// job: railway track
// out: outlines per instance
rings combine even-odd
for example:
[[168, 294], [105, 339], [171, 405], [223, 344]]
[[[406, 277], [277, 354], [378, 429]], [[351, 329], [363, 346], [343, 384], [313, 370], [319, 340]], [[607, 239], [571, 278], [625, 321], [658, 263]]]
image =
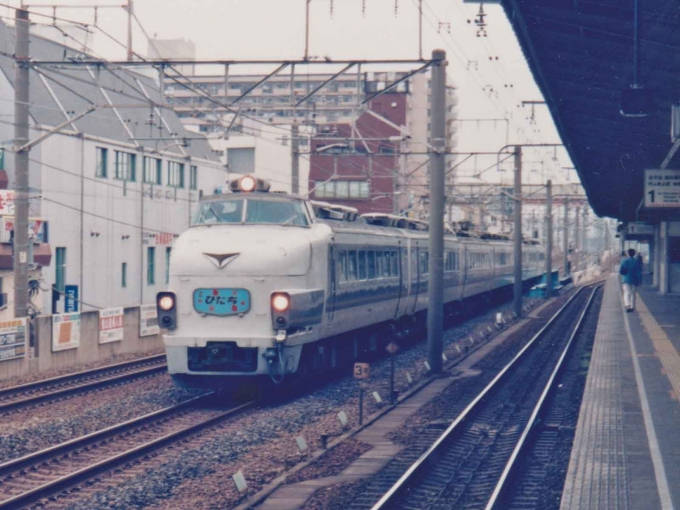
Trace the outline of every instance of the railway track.
[[[527, 445], [531, 443], [532, 435], [558, 382], [561, 370], [587, 313], [600, 286], [585, 287], [576, 293], [472, 401], [443, 432], [436, 431], [437, 438], [425, 452], [417, 457], [394, 484], [394, 470], [388, 465], [355, 501], [351, 508], [371, 508], [375, 510], [398, 508], [418, 509], [422, 508], [491, 509], [503, 508], [502, 497], [512, 483], [517, 470], [517, 462]], [[416, 448], [410, 448], [405, 452], [407, 461], [414, 451], [423, 451]], [[404, 458], [393, 467], [403, 466]], [[430, 429], [423, 436], [435, 435]]]
[[165, 362], [165, 355], [162, 354], [79, 372], [16, 386], [0, 389], [0, 413], [7, 412], [23, 407], [70, 396], [75, 394], [121, 383], [142, 377], [154, 375], [164, 372], [167, 366]]
[[128, 465], [163, 447], [179, 441], [227, 418], [235, 416], [254, 406], [255, 400], [227, 410], [203, 407], [212, 394], [206, 394], [181, 403], [19, 458], [0, 464], [0, 509], [15, 509], [38, 503], [46, 499], [53, 500], [84, 484], [101, 474], [124, 465]]

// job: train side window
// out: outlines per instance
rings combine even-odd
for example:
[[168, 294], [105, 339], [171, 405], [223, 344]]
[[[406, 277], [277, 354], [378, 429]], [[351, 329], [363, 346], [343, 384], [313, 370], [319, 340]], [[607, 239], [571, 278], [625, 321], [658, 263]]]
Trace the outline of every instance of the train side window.
[[365, 280], [366, 278], [366, 252], [364, 251], [359, 251], [358, 254], [358, 271], [359, 279], [361, 280]]
[[348, 273], [348, 280], [353, 281], [357, 280], [357, 252], [354, 250], [348, 252], [348, 267], [347, 265]]
[[459, 258], [458, 253], [454, 252], [453, 255], [453, 264], [454, 270], [458, 270], [460, 269]]
[[417, 252], [415, 248], [411, 248], [411, 260], [412, 276], [412, 280], [416, 282], [417, 276], [417, 265], [418, 263]]
[[429, 272], [429, 259], [428, 255], [429, 255], [427, 251], [424, 250], [420, 252], [420, 268], [421, 274], [428, 274]]
[[396, 252], [392, 251], [394, 252], [390, 252], [390, 255], [392, 264], [392, 276], [398, 277], [399, 275], [398, 257]]
[[376, 268], [375, 251], [367, 251], [367, 271], [369, 279], [374, 279], [376, 276]]
[[346, 252], [341, 250], [338, 254], [337, 265], [337, 274], [339, 282], [344, 282], [347, 280], [346, 263]]
[[386, 277], [391, 277], [392, 275], [391, 260], [391, 252], [387, 251], [383, 251], [383, 276]]

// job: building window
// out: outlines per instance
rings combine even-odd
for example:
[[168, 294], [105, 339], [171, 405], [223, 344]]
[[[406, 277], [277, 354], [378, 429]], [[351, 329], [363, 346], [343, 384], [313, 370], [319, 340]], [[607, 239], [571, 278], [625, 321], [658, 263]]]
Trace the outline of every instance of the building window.
[[56, 250], [55, 273], [55, 286], [56, 290], [62, 293], [65, 291], [66, 269], [66, 247], [57, 247]]
[[368, 181], [332, 181], [328, 182], [320, 181], [316, 181], [314, 194], [317, 198], [358, 199], [368, 199], [370, 194], [370, 185]]
[[147, 285], [155, 285], [155, 247], [147, 247]]
[[227, 160], [229, 171], [230, 173], [245, 174], [255, 173], [255, 148], [227, 148]]
[[106, 178], [108, 174], [108, 149], [106, 148], [97, 147], [96, 151], [96, 177]]
[[136, 155], [119, 151], [115, 151], [115, 178], [121, 180], [135, 182], [136, 180]]
[[162, 170], [162, 160], [157, 158], [150, 157], [144, 156], [144, 170], [143, 181], [144, 183], [160, 185], [162, 181], [162, 176], [161, 178]]
[[190, 189], [192, 190], [196, 190], [197, 188], [197, 166], [195, 165], [191, 165], [190, 168]]
[[166, 266], [165, 279], [165, 283], [167, 284], [169, 283], [170, 271], [170, 262], [171, 248], [167, 246], [166, 251]]
[[184, 188], [184, 164], [176, 162], [168, 161], [168, 186], [178, 188]]
[[127, 288], [127, 263], [123, 262], [121, 266], [121, 287], [123, 288]]

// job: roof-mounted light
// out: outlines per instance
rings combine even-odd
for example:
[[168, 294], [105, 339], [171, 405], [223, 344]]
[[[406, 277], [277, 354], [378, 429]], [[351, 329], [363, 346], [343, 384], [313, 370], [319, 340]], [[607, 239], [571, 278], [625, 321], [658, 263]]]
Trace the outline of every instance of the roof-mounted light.
[[232, 192], [243, 192], [247, 193], [252, 192], [268, 192], [270, 188], [270, 185], [268, 181], [250, 175], [246, 175], [230, 182], [230, 188]]

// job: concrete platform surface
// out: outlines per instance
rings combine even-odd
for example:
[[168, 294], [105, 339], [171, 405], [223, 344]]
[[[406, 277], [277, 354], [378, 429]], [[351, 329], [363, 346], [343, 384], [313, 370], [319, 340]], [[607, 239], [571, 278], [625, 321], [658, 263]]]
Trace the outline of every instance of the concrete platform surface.
[[561, 509], [664, 509], [680, 508], [680, 363], [680, 296], [662, 296], [653, 288], [645, 286], [639, 289], [635, 311], [629, 314], [624, 311], [618, 275], [611, 275], [607, 281], [573, 447], [561, 502]]

